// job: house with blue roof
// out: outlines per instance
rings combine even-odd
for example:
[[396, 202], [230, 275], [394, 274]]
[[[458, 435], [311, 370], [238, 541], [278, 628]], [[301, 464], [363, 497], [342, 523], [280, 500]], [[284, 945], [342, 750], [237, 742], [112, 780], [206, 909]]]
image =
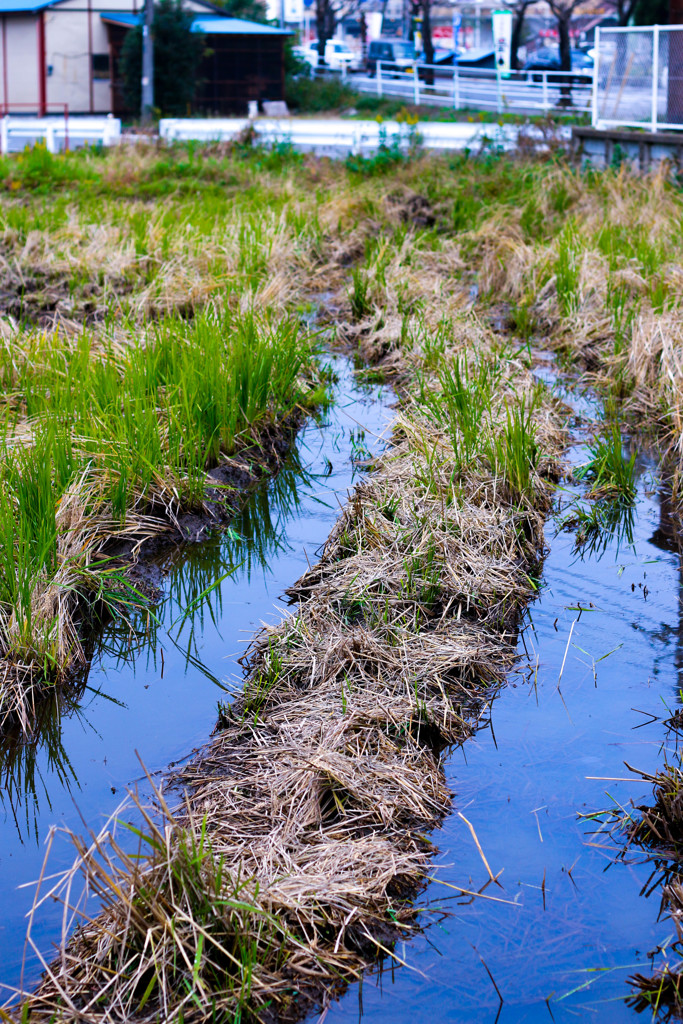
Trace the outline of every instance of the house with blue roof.
[[[116, 116], [136, 116], [138, 112], [126, 109], [118, 66], [122, 46], [127, 33], [142, 19], [142, 0], [0, 0], [0, 112], [50, 114], [112, 113]], [[194, 16], [191, 30], [206, 35], [206, 55], [199, 72], [200, 85], [193, 109], [204, 114], [246, 113], [249, 100], [278, 100], [284, 97], [284, 66], [283, 45], [287, 31], [229, 16], [207, 0], [184, 0], [184, 5]]]

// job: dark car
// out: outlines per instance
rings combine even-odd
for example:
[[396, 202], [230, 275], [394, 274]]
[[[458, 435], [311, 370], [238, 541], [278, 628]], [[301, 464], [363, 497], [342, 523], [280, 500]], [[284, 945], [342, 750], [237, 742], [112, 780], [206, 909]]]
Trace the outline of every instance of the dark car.
[[[495, 69], [495, 50], [481, 50], [475, 51], [435, 49], [434, 64], [441, 66], [452, 66], [456, 63], [460, 69], [470, 68], [479, 69]], [[419, 58], [419, 63], [425, 63], [424, 50]]]
[[416, 60], [414, 46], [412, 42], [402, 39], [388, 39], [371, 40], [368, 48], [367, 63], [368, 74], [372, 76], [376, 75], [378, 61], [382, 63], [382, 73], [399, 73], [412, 72]]
[[[582, 51], [577, 49], [571, 49], [571, 70], [579, 72], [583, 71], [588, 73], [574, 75], [570, 78], [564, 75], [548, 76], [548, 81], [554, 84], [592, 84], [593, 59]], [[561, 70], [561, 64], [559, 50], [547, 47], [542, 47], [529, 56], [522, 69], [527, 72], [548, 72]], [[533, 81], [542, 81], [542, 75], [531, 75]]]
[[[481, 71], [495, 71], [495, 50], [482, 50], [474, 51], [435, 49], [433, 65], [435, 69], [433, 72], [421, 71], [419, 76], [424, 80], [432, 73], [436, 78], [443, 77], [452, 77], [453, 71], [447, 70], [457, 66], [459, 74], [466, 74], [468, 70], [473, 70], [478, 77]], [[421, 64], [426, 63], [425, 55], [423, 51], [416, 60]], [[483, 79], [495, 76], [483, 75]], [[439, 68], [445, 68], [444, 72], [440, 72]]]
[[[434, 54], [433, 65], [452, 65], [454, 58], [457, 58], [457, 51], [450, 50], [443, 48], [434, 48]], [[421, 64], [426, 64], [427, 62], [424, 50], [416, 57], [417, 62]]]

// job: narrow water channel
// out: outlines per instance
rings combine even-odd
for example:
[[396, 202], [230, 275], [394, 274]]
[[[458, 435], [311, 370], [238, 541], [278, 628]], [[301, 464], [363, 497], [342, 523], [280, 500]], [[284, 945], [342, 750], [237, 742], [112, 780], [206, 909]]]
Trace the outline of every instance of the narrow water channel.
[[[666, 539], [656, 462], [642, 454], [637, 462], [638, 496], [632, 517], [594, 547], [576, 551], [574, 534], [561, 530], [562, 520], [581, 487], [560, 490], [546, 534], [549, 546], [540, 594], [529, 610], [520, 640], [518, 669], [492, 704], [490, 726], [446, 756], [445, 767], [454, 796], [454, 811], [433, 838], [439, 847], [434, 873], [444, 882], [478, 891], [487, 881], [487, 870], [462, 814], [470, 821], [498, 883], [486, 886], [481, 897], [464, 899], [445, 885], [432, 883], [424, 895], [430, 927], [397, 952], [409, 967], [370, 974], [325, 1012], [325, 1021], [409, 1022], [631, 1021], [636, 1015], [624, 1002], [628, 974], [651, 969], [648, 955], [672, 930], [658, 919], [659, 895], [641, 896], [651, 868], [639, 857], [614, 865], [615, 850], [578, 813], [649, 797], [648, 787], [639, 781], [606, 781], [629, 776], [623, 761], [651, 772], [663, 761], [661, 720], [680, 698], [683, 634], [680, 557]], [[237, 660], [261, 622], [280, 616], [279, 596], [301, 573], [326, 538], [367, 449], [378, 450], [391, 415], [389, 390], [356, 386], [347, 360], [338, 358], [337, 401], [321, 425], [309, 424], [299, 437], [296, 454], [276, 479], [255, 493], [232, 530], [161, 558], [165, 594], [157, 630], [109, 628], [99, 640], [86, 690], [46, 722], [38, 748], [5, 748], [0, 755], [2, 822], [0, 830], [0, 982], [11, 987], [18, 983], [30, 889], [17, 888], [39, 876], [45, 837], [51, 823], [98, 827], [118, 805], [123, 789], [141, 776], [136, 750], [152, 771], [183, 757], [210, 734], [224, 686], [241, 679]], [[568, 395], [578, 415], [569, 459], [577, 465], [585, 459], [586, 420], [597, 414], [592, 403]], [[59, 909], [45, 908], [36, 935], [46, 951], [59, 936]], [[239, 567], [185, 619], [182, 611], [233, 565]], [[56, 843], [50, 867], [57, 872], [73, 858], [67, 843]], [[552, 383], [550, 367], [537, 371]]]
[[[595, 547], [576, 552], [574, 533], [562, 531], [562, 521], [581, 487], [561, 489], [545, 533], [549, 547], [539, 597], [529, 609], [519, 644], [519, 668], [492, 704], [490, 725], [446, 757], [445, 768], [454, 797], [453, 812], [432, 838], [439, 847], [437, 878], [476, 891], [486, 883], [488, 874], [462, 813], [471, 823], [498, 884], [488, 884], [483, 894], [510, 902], [461, 897], [441, 884], [430, 884], [423, 902], [449, 913], [441, 920], [436, 912], [424, 934], [397, 951], [409, 968], [384, 969], [352, 988], [325, 1016], [326, 1024], [361, 1020], [375, 1024], [470, 1022], [633, 1021], [640, 1018], [625, 1003], [628, 976], [636, 970], [651, 974], [650, 954], [674, 931], [670, 922], [657, 922], [661, 894], [640, 895], [653, 869], [635, 850], [625, 863], [613, 863], [618, 849], [577, 816], [619, 802], [647, 803], [652, 791], [641, 780], [606, 781], [630, 776], [623, 762], [653, 772], [663, 763], [663, 720], [680, 702], [683, 631], [680, 559], [662, 529], [661, 488], [655, 461], [641, 454], [637, 462], [638, 496], [632, 519], [622, 520], [614, 534], [603, 535]], [[597, 407], [576, 395], [563, 395], [583, 418], [574, 423], [575, 444], [567, 455], [574, 466], [586, 460], [586, 418], [596, 415]], [[548, 366], [537, 370], [551, 384], [554, 378]]]
[[[277, 477], [256, 491], [229, 531], [206, 538], [202, 543], [169, 551], [158, 562], [165, 598], [155, 610], [162, 625], [137, 621], [130, 628], [112, 623], [98, 639], [86, 689], [46, 715], [39, 741], [33, 745], [0, 747], [0, 983], [11, 988], [19, 984], [26, 920], [33, 894], [32, 888], [18, 888], [39, 878], [47, 833], [53, 824], [82, 832], [84, 824], [98, 830], [117, 808], [125, 792], [142, 774], [136, 751], [150, 771], [162, 770], [208, 738], [215, 723], [217, 701], [226, 699], [225, 686], [240, 685], [239, 657], [262, 622], [274, 622], [282, 613], [279, 597], [315, 558], [369, 453], [382, 449], [382, 434], [391, 419], [392, 392], [387, 388], [358, 386], [347, 358], [332, 357], [337, 377], [333, 404], [320, 423], [311, 422], [300, 432], [294, 453]], [[47, 954], [60, 935], [60, 908], [47, 904], [34, 925], [34, 936]], [[50, 859], [50, 871], [65, 869], [73, 859], [72, 848], [57, 836]], [[202, 600], [196, 600], [233, 566], [236, 570]], [[40, 973], [33, 960], [24, 979], [26, 985]], [[8, 992], [0, 990], [0, 1005]]]

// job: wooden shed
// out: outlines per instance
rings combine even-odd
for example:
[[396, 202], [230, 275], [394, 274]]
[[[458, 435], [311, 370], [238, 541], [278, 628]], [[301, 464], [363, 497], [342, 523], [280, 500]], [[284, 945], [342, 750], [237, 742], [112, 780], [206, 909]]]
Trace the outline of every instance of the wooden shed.
[[[206, 53], [199, 70], [199, 86], [193, 107], [195, 112], [206, 114], [246, 114], [249, 100], [284, 100], [284, 42], [289, 32], [278, 28], [214, 13], [195, 15], [191, 31], [204, 33], [206, 41]], [[100, 15], [108, 31], [112, 70], [112, 112], [118, 117], [132, 114], [125, 105], [120, 74], [118, 70], [121, 50], [126, 34], [138, 21], [139, 15], [110, 11]]]

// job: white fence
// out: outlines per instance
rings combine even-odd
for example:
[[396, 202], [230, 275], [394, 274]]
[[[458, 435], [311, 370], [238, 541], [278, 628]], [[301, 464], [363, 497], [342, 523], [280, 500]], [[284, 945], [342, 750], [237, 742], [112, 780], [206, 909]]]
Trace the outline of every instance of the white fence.
[[645, 127], [651, 130], [678, 128], [683, 127], [683, 25], [655, 26], [634, 28], [597, 28], [592, 123], [595, 128], [634, 127]]
[[[413, 128], [397, 122], [382, 122], [335, 118], [260, 119], [253, 121], [237, 118], [191, 119], [161, 119], [159, 126], [159, 137], [167, 142], [192, 140], [218, 142], [235, 140], [248, 129], [253, 131], [259, 142], [266, 145], [287, 144], [298, 150], [337, 157], [349, 154], [372, 155], [381, 145], [408, 148], [414, 140], [429, 150], [453, 151], [478, 148], [488, 144], [507, 150], [517, 146], [520, 130], [517, 126], [460, 122], [422, 122]], [[532, 127], [524, 129], [526, 136], [540, 147], [544, 145], [543, 132]]]
[[403, 98], [410, 103], [427, 105], [450, 106], [454, 108], [491, 109], [498, 113], [511, 112], [526, 113], [558, 111], [590, 111], [593, 86], [592, 72], [588, 68], [567, 72], [557, 71], [512, 71], [504, 74], [495, 69], [461, 68], [457, 66], [416, 64], [409, 72], [401, 71], [386, 62], [378, 62], [375, 77], [353, 75], [349, 80], [353, 87], [365, 92], [373, 92], [380, 96]]
[[54, 153], [87, 145], [98, 145], [109, 146], [117, 144], [121, 139], [121, 121], [111, 115], [98, 117], [78, 116], [49, 116], [45, 117], [6, 115], [0, 119], [0, 152], [4, 154], [19, 151], [38, 142], [44, 142], [48, 151]]

